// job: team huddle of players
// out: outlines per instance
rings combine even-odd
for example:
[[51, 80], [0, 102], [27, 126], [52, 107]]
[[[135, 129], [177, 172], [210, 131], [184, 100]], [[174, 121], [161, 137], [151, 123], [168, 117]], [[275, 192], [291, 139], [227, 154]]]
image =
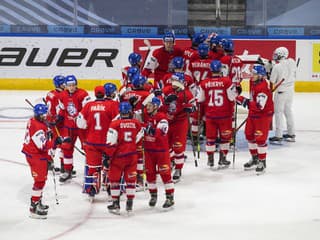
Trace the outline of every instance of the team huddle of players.
[[[31, 168], [34, 180], [30, 209], [31, 217], [46, 218], [48, 207], [41, 202], [42, 192], [47, 176], [47, 162], [51, 162], [57, 148], [61, 150], [61, 171], [59, 181], [66, 184], [73, 176], [73, 155], [77, 138], [79, 138], [86, 157], [84, 190], [92, 199], [102, 187], [108, 190], [112, 198], [112, 204], [108, 206], [110, 212], [119, 214], [120, 208], [119, 198], [124, 185], [127, 198], [126, 211], [131, 212], [137, 185], [145, 188], [145, 179], [150, 193], [149, 207], [154, 207], [157, 202], [157, 187], [156, 178], [159, 173], [165, 188], [166, 200], [162, 207], [169, 208], [174, 205], [174, 183], [180, 180], [185, 159], [185, 154], [188, 131], [193, 144], [199, 142], [199, 132], [205, 121], [207, 163], [209, 167], [215, 167], [214, 157], [217, 142], [219, 141], [219, 154], [218, 167], [227, 167], [230, 163], [227, 158], [230, 143], [234, 135], [233, 119], [237, 103], [249, 109], [245, 132], [252, 158], [243, 166], [247, 169], [255, 167], [257, 173], [262, 173], [266, 166], [266, 155], [268, 130], [273, 114], [272, 92], [266, 79], [267, 73], [263, 65], [255, 65], [252, 71], [253, 75], [250, 87], [250, 99], [241, 95], [241, 67], [245, 63], [233, 54], [233, 41], [229, 39], [222, 39], [217, 35], [195, 34], [192, 39], [192, 46], [184, 51], [175, 46], [175, 35], [169, 31], [163, 38], [164, 46], [153, 51], [150, 60], [144, 64], [141, 55], [137, 53], [130, 53], [129, 58], [130, 66], [123, 68], [122, 86], [118, 89], [113, 83], [107, 83], [103, 86], [97, 86], [94, 90], [95, 100], [90, 99], [88, 93], [77, 86], [78, 82], [75, 76], [56, 76], [53, 80], [56, 88], [47, 94], [45, 102], [34, 106], [34, 116], [28, 123], [23, 151]], [[153, 85], [147, 79], [151, 73], [155, 74]]]

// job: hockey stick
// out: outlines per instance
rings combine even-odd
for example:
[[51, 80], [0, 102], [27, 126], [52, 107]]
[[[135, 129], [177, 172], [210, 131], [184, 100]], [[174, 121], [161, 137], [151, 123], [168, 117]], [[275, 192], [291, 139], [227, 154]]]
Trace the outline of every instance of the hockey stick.
[[[192, 135], [192, 131], [190, 121], [190, 114], [191, 113], [187, 112], [188, 125], [188, 129], [191, 141], [193, 154], [194, 158], [195, 167], [198, 167], [198, 161], [196, 155], [196, 151], [195, 146]], [[185, 90], [183, 90], [184, 92], [184, 100], [185, 104], [187, 100], [186, 98], [186, 95]]]
[[52, 171], [54, 186], [54, 191], [55, 195], [56, 205], [60, 205], [59, 204], [58, 198], [56, 184], [57, 186], [56, 181], [56, 173], [54, 164], [54, 160], [52, 158], [52, 168], [53, 166]]
[[234, 120], [235, 122], [233, 136], [233, 169], [235, 164], [235, 160], [236, 144], [236, 137], [237, 121], [237, 116], [238, 108], [236, 103], [235, 106], [235, 114], [234, 118], [235, 118]]
[[[235, 135], [237, 133], [246, 122], [248, 118], [248, 116], [239, 126], [239, 127], [235, 129]], [[274, 88], [273, 88], [271, 92], [274, 92], [285, 80], [286, 79], [282, 79], [279, 83], [276, 84]]]
[[[197, 160], [200, 160], [200, 153], [201, 149], [200, 144], [200, 132], [201, 128], [200, 117], [201, 117], [200, 110], [200, 104], [198, 104], [198, 125], [197, 140]], [[193, 137], [192, 135], [191, 138]], [[192, 131], [191, 132], [192, 134]]]

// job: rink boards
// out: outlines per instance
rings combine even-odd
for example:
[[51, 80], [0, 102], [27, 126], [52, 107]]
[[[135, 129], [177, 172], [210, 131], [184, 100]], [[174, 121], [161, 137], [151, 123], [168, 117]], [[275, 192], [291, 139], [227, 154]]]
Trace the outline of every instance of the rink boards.
[[[1, 71], [0, 82], [0, 89], [18, 89], [47, 90], [52, 88], [52, 77], [59, 74], [66, 75], [73, 74], [78, 78], [80, 87], [91, 90], [97, 85], [103, 84], [107, 82], [113, 82], [119, 85], [121, 77], [121, 68], [128, 65], [128, 56], [132, 51], [140, 52], [145, 59], [148, 48], [142, 39], [132, 38], [85, 37], [48, 37], [20, 36], [8, 37], [2, 36], [0, 39], [0, 67]], [[289, 48], [290, 56], [295, 59], [301, 58], [297, 71], [297, 79], [295, 87], [297, 92], [320, 92], [320, 40], [308, 40], [268, 39], [235, 39], [235, 53], [239, 55], [244, 55], [259, 54], [264, 58], [270, 59], [275, 48], [281, 46]], [[162, 45], [162, 40], [154, 38], [150, 39], [151, 45], [151, 52]], [[177, 39], [176, 44], [182, 48], [190, 46], [190, 40], [186, 39]], [[242, 70], [245, 78], [250, 78], [250, 65], [244, 65]], [[244, 80], [244, 89], [248, 83]]]

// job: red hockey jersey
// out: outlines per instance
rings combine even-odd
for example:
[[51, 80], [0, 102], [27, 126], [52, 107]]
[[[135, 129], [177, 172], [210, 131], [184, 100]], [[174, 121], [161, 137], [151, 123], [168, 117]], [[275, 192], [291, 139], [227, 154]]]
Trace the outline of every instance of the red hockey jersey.
[[197, 101], [203, 104], [205, 110], [205, 114], [207, 118], [218, 118], [231, 117], [233, 114], [234, 105], [234, 101], [236, 97], [236, 90], [229, 77], [211, 77], [213, 78], [208, 78], [204, 80], [200, 83], [200, 92], [199, 97]]
[[[49, 130], [46, 124], [33, 118], [32, 118], [28, 120], [27, 126], [23, 145], [22, 152], [27, 155], [30, 154], [48, 155], [48, 150], [53, 147], [52, 146], [52, 141], [47, 140], [47, 134]], [[50, 160], [46, 158], [42, 160]]]
[[162, 79], [163, 81], [163, 76], [168, 72], [170, 63], [173, 58], [179, 56], [183, 57], [183, 51], [179, 48], [175, 46], [172, 52], [170, 52], [166, 51], [164, 47], [154, 50], [154, 51], [150, 60], [146, 65], [141, 74], [147, 77], [151, 74], [152, 71], [154, 71], [154, 82], [155, 80], [154, 87], [159, 87], [157, 86]]
[[107, 150], [107, 154], [113, 158], [124, 157], [132, 155], [137, 153], [137, 148], [140, 143], [143, 136], [143, 129], [139, 121], [135, 119], [118, 119], [112, 121], [109, 128], [107, 135], [107, 143], [110, 147]]
[[91, 99], [90, 98], [88, 94], [85, 90], [78, 88], [75, 92], [71, 94], [66, 90], [62, 92], [61, 97], [61, 101], [63, 106], [64, 126], [68, 128], [76, 128], [75, 118], [77, 117], [79, 113], [87, 102]]
[[76, 121], [78, 127], [82, 129], [87, 129], [86, 144], [91, 145], [97, 145], [101, 146], [106, 145], [106, 138], [108, 129], [111, 122], [118, 114], [118, 107], [119, 103], [115, 101], [111, 100], [96, 100], [86, 104], [79, 114]]

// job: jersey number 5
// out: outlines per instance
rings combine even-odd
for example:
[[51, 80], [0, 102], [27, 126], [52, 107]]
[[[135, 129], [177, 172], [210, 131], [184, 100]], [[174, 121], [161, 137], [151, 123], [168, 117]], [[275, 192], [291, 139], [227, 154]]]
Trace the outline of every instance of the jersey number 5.
[[124, 141], [127, 142], [132, 142], [132, 132], [124, 132]]

